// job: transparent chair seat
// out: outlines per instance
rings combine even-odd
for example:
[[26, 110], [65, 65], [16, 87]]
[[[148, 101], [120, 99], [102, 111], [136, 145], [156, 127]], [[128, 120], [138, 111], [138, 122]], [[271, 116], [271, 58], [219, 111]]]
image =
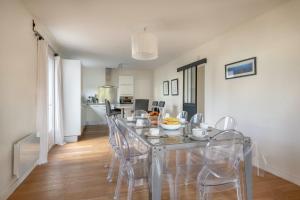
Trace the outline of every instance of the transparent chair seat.
[[[237, 177], [227, 178], [219, 178], [213, 177], [215, 178], [209, 178], [204, 181], [206, 182], [201, 184], [201, 185], [206, 186], [217, 186], [229, 184], [236, 184], [237, 182]], [[231, 188], [232, 188], [232, 186], [228, 186]]]

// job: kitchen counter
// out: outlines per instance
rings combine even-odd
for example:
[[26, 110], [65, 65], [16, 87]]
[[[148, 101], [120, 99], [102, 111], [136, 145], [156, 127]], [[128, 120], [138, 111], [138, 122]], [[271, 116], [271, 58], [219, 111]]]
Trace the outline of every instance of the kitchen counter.
[[[117, 108], [122, 107], [129, 108], [133, 107], [133, 104], [123, 104], [118, 103], [114, 104], [110, 104], [114, 107], [119, 107]], [[83, 103], [83, 105], [88, 105], [86, 106], [93, 105], [105, 105], [105, 103]]]
[[[82, 103], [82, 124], [85, 125], [93, 125], [106, 124], [106, 117], [105, 119], [106, 112], [106, 108], [105, 103]], [[112, 108], [118, 108], [122, 110], [122, 116], [131, 115], [131, 113], [133, 109], [133, 104], [122, 104], [116, 103], [118, 104], [111, 104]]]

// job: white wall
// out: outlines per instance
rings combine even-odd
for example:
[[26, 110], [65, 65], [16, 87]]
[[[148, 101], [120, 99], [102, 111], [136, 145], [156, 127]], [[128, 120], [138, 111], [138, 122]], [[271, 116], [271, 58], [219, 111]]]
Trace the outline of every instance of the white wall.
[[[35, 123], [36, 111], [36, 74], [37, 48], [36, 50], [37, 42], [32, 30], [32, 21], [33, 17], [19, 0], [0, 0], [0, 25], [1, 29], [0, 34], [0, 91], [1, 95], [0, 102], [0, 177], [0, 199], [6, 198], [15, 188], [20, 181], [15, 178], [12, 173], [13, 169], [13, 144], [36, 129]], [[37, 28], [54, 48], [58, 49], [57, 43], [53, 39], [47, 30], [37, 22]]]
[[90, 96], [94, 96], [96, 93], [97, 95], [97, 90], [98, 86], [101, 86], [105, 84], [105, 69], [103, 68], [91, 68], [83, 67], [82, 70], [82, 96], [84, 101], [86, 101], [89, 95]]
[[16, 181], [12, 174], [12, 168], [13, 144], [18, 140], [35, 130], [35, 113], [36, 77], [36, 41], [31, 28], [32, 18], [19, 2], [15, 0], [0, 1], [0, 25], [1, 29], [0, 34], [0, 91], [1, 95], [0, 102], [0, 173], [0, 200], [5, 194], [11, 185], [13, 185]]
[[[213, 124], [221, 117], [225, 115], [233, 115], [238, 121], [238, 127], [245, 134], [252, 137], [259, 145], [269, 164], [268, 169], [273, 173], [300, 185], [300, 142], [300, 125], [299, 121], [300, 105], [300, 61], [299, 57], [300, 47], [300, 1], [295, 0], [286, 3], [277, 8], [246, 23], [199, 47], [166, 65], [154, 71], [154, 97], [166, 100], [168, 109], [175, 107], [181, 109], [182, 99], [182, 73], [177, 73], [176, 68], [194, 61], [200, 58], [207, 58], [205, 87], [206, 93], [205, 104], [206, 118], [207, 122]], [[228, 80], [224, 79], [224, 65], [236, 61], [247, 58], [257, 56], [257, 75], [249, 77]], [[162, 81], [179, 77], [180, 97], [162, 96]]]

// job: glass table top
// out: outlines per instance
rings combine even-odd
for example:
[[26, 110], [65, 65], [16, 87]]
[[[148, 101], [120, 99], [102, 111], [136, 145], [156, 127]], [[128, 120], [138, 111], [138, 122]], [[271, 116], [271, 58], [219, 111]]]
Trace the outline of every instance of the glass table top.
[[[165, 146], [170, 145], [191, 144], [195, 143], [197, 144], [201, 143], [204, 145], [208, 142], [210, 138], [222, 131], [209, 127], [208, 129], [204, 130], [206, 132], [205, 136], [200, 137], [196, 137], [193, 135], [190, 127], [186, 125], [182, 125], [179, 129], [175, 130], [167, 130], [157, 126], [153, 127], [137, 127], [135, 123], [124, 120], [124, 121], [136, 136], [145, 141], [150, 145], [153, 146]], [[150, 130], [150, 129], [154, 128], [158, 128], [159, 130], [159, 134], [160, 135], [156, 136], [151, 135]]]

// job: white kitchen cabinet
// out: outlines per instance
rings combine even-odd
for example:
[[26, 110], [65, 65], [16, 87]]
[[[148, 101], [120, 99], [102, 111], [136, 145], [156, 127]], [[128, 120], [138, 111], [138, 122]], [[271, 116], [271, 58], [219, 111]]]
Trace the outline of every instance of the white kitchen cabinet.
[[105, 105], [88, 105], [86, 109], [86, 125], [97, 125], [106, 124], [106, 116], [105, 118], [106, 113], [106, 109]]
[[118, 87], [119, 91], [119, 96], [134, 96], [134, 80], [133, 76], [119, 76], [119, 83]]
[[63, 105], [64, 113], [63, 111], [64, 117], [64, 134], [66, 142], [74, 142], [78, 140], [78, 138], [81, 134], [81, 112], [82, 114], [81, 105], [81, 64], [80, 60], [73, 60], [63, 59], [62, 61], [63, 75], [62, 73], [63, 79]]
[[119, 84], [122, 85], [133, 85], [134, 80], [133, 76], [126, 76], [122, 75], [124, 76], [119, 76]]
[[119, 85], [119, 92], [120, 96], [133, 96], [134, 90], [132, 85]]

